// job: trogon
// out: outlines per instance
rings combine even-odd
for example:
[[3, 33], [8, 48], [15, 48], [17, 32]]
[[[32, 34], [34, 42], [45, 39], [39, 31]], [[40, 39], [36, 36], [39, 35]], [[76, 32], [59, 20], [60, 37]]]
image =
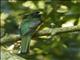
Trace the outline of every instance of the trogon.
[[22, 19], [22, 22], [20, 26], [21, 40], [21, 50], [20, 48], [21, 53], [28, 53], [29, 51], [30, 43], [32, 36], [36, 30], [37, 28], [41, 23], [41, 18], [42, 14], [39, 13], [41, 12], [36, 11], [38, 12], [34, 12], [27, 15], [27, 14], [24, 15]]

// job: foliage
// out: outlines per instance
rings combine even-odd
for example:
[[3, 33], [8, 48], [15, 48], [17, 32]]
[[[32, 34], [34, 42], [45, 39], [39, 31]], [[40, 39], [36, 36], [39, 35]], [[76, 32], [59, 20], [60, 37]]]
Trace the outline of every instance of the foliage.
[[[43, 23], [42, 24], [39, 29], [40, 30], [45, 30], [51, 28], [57, 28], [64, 27], [68, 27], [72, 26], [71, 27], [75, 26], [80, 25], [80, 1], [78, 0], [41, 0], [37, 1], [33, 0], [28, 1], [24, 0], [4, 0], [6, 1], [1, 0], [1, 8], [0, 6], [1, 12], [0, 11], [1, 18], [1, 22], [0, 26], [1, 30], [0, 32], [1, 34], [0, 38], [3, 39], [6, 37], [6, 39], [8, 39], [10, 35], [18, 35], [20, 34], [19, 31], [20, 24], [22, 20], [22, 16], [20, 15], [24, 15], [26, 13], [28, 14], [32, 12], [39, 11], [43, 13], [42, 18]], [[58, 34], [53, 37], [52, 36], [50, 40], [49, 37], [52, 35], [49, 35], [49, 36], [45, 34], [44, 36], [33, 36], [31, 43], [30, 54], [28, 56], [24, 55], [22, 55], [20, 56], [26, 58], [24, 59], [33, 60], [80, 60], [80, 31], [74, 31], [76, 32], [63, 33], [58, 35]], [[7, 49], [12, 53], [16, 53], [16, 55], [18, 51], [19, 53], [20, 45], [20, 38], [17, 38], [14, 42], [10, 41], [4, 44], [1, 45], [3, 46]], [[10, 38], [11, 40], [15, 40], [12, 38], [12, 39]], [[13, 45], [14, 47], [11, 46]]]

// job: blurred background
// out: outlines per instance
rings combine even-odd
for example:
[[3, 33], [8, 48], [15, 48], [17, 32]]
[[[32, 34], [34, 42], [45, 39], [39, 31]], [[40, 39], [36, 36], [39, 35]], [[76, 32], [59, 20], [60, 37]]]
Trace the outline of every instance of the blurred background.
[[[22, 17], [19, 15], [24, 15], [26, 13], [28, 14], [35, 11], [39, 11], [43, 13], [42, 18], [43, 24], [40, 28], [40, 30], [45, 30], [51, 28], [52, 28], [67, 27], [80, 25], [80, 0], [29, 0], [31, 1], [27, 0], [1, 0], [1, 5], [0, 10], [1, 8], [0, 15], [1, 15], [0, 20], [1, 24], [0, 25], [0, 30], [1, 46], [4, 47], [5, 47], [5, 49], [12, 53], [17, 54], [19, 52], [21, 39], [20, 38], [20, 34], [19, 30], [20, 24], [22, 20]], [[40, 36], [33, 36], [31, 43], [30, 52], [30, 53], [27, 57], [26, 55], [22, 56], [24, 55], [20, 56], [23, 57], [28, 60], [80, 60], [80, 31], [76, 31], [76, 32], [63, 33], [58, 35], [54, 35], [56, 36], [52, 37], [52, 39], [48, 39], [48, 37], [51, 35], [47, 36], [48, 35]]]

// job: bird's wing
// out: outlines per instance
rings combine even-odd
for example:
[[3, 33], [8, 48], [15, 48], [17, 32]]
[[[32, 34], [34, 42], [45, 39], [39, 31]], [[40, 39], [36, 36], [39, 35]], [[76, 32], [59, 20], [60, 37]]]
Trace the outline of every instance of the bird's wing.
[[31, 21], [26, 21], [22, 22], [21, 27], [21, 34], [24, 35], [32, 31], [33, 33], [34, 28], [36, 28], [40, 23], [40, 21], [38, 20], [33, 21], [35, 20]]

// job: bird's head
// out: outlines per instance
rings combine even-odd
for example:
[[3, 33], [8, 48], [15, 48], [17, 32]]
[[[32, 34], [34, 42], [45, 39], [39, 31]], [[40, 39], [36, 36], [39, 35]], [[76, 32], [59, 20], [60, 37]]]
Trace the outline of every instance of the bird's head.
[[24, 14], [22, 18], [25, 19], [28, 17], [33, 18], [41, 18], [42, 14], [42, 12], [37, 11], [29, 14]]

